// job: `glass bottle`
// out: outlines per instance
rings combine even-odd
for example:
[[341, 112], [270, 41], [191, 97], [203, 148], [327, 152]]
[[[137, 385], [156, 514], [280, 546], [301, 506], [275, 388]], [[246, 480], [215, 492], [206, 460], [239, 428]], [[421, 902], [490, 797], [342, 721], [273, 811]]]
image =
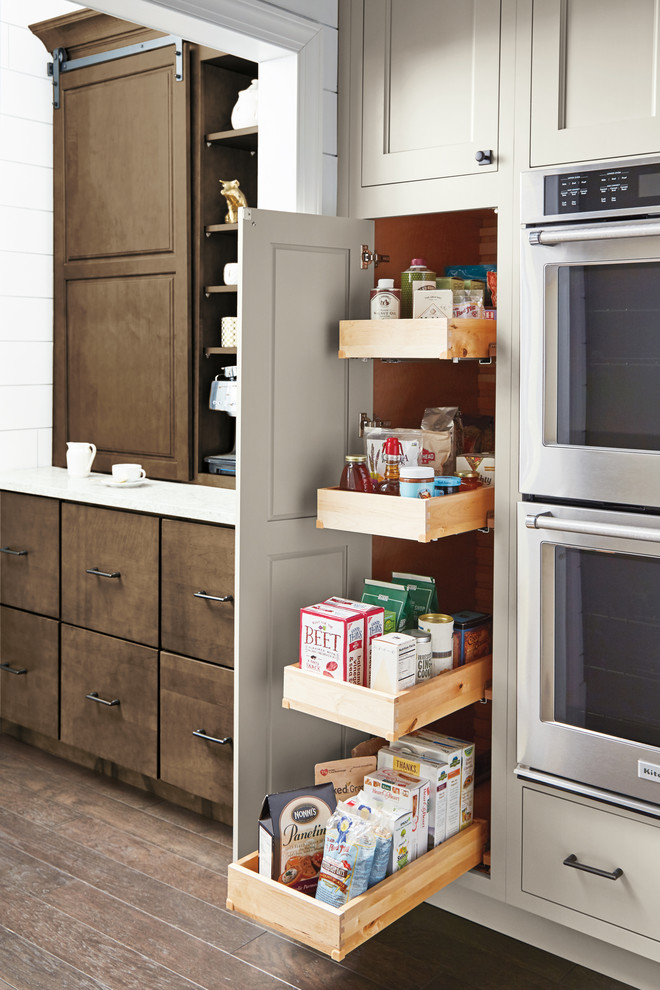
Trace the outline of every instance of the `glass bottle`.
[[394, 437], [388, 437], [383, 446], [383, 455], [385, 464], [384, 481], [377, 488], [377, 492], [386, 495], [400, 496], [400, 464], [403, 458], [403, 449], [400, 441]]
[[341, 476], [339, 488], [345, 490], [364, 492], [373, 492], [373, 484], [366, 465], [366, 455], [347, 455], [345, 459], [345, 465]]
[[460, 479], [460, 490], [461, 492], [473, 490], [482, 487], [483, 483], [479, 475], [475, 472], [467, 471], [469, 472], [459, 472], [458, 476]]

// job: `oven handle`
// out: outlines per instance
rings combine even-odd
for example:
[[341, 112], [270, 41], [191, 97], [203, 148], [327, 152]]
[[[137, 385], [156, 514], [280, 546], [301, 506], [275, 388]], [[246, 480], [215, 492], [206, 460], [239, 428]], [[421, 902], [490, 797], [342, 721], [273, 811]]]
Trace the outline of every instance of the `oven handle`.
[[577, 534], [610, 537], [655, 542], [660, 543], [660, 529], [648, 529], [636, 526], [601, 523], [595, 523], [566, 519], [556, 519], [551, 512], [547, 511], [536, 515], [530, 514], [525, 517], [526, 528], [551, 530]]
[[647, 236], [660, 236], [660, 223], [641, 222], [639, 223], [617, 224], [577, 228], [551, 228], [529, 231], [529, 244], [551, 246], [563, 243], [583, 241], [596, 241]]

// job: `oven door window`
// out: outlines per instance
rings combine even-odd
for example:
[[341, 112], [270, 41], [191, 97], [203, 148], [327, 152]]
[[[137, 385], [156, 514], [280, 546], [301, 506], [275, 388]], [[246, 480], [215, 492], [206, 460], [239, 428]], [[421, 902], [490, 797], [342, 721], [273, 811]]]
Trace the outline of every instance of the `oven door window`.
[[589, 550], [546, 544], [544, 550], [554, 555], [554, 713], [547, 712], [556, 722], [640, 743], [660, 747], [660, 596], [656, 593], [660, 583], [660, 558]]
[[660, 261], [646, 262], [551, 266], [556, 273], [556, 352], [547, 363], [556, 379], [556, 440], [562, 445], [633, 450], [660, 451], [660, 266]]

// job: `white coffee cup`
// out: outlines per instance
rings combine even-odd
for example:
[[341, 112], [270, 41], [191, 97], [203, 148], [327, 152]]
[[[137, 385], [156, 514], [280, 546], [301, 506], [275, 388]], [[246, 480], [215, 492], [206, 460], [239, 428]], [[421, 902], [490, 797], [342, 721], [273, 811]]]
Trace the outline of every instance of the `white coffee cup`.
[[140, 481], [146, 477], [146, 472], [139, 463], [124, 463], [122, 464], [114, 464], [112, 467], [112, 475], [113, 481], [120, 483], [128, 483]]
[[238, 283], [239, 267], [237, 262], [231, 262], [224, 265], [223, 275], [224, 281], [226, 285], [235, 285]]

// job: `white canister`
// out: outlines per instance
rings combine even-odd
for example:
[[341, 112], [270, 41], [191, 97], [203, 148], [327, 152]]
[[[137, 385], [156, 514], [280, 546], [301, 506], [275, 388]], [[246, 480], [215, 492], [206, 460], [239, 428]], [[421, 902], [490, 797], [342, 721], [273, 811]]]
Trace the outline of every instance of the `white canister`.
[[83, 442], [67, 442], [66, 460], [68, 473], [73, 477], [89, 477], [93, 461], [96, 455], [97, 449], [93, 443]]
[[226, 285], [238, 285], [239, 269], [238, 262], [230, 262], [225, 265], [223, 271], [223, 278]]
[[415, 682], [420, 683], [429, 679], [433, 676], [433, 656], [432, 649], [431, 634], [425, 630], [419, 628], [415, 629], [407, 629], [406, 634], [414, 637], [416, 641], [416, 673]]
[[238, 318], [234, 316], [221, 317], [221, 347], [237, 347], [238, 325]]
[[453, 619], [451, 615], [436, 613], [427, 613], [419, 617], [417, 626], [431, 634], [431, 639], [433, 658], [433, 676], [453, 668]]

